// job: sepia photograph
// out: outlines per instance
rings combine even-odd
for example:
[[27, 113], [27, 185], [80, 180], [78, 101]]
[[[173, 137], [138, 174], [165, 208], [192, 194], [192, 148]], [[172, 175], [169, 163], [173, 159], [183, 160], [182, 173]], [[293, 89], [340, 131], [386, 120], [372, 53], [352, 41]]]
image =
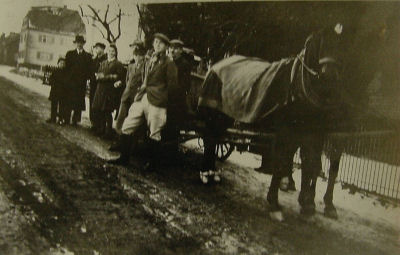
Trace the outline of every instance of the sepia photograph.
[[0, 0], [0, 255], [185, 255], [189, 254], [320, 255], [400, 255], [400, 1], [281, 1], [107, 0]]

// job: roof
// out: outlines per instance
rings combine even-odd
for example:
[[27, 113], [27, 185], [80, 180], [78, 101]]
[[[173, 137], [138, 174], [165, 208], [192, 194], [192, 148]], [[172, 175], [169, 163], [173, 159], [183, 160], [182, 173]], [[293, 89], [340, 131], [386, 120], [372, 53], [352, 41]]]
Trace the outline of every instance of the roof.
[[41, 30], [45, 30], [49, 31], [69, 33], [80, 34], [86, 34], [85, 26], [78, 12], [78, 11], [65, 8], [66, 7], [32, 7], [26, 16], [29, 21], [29, 28], [35, 28]]

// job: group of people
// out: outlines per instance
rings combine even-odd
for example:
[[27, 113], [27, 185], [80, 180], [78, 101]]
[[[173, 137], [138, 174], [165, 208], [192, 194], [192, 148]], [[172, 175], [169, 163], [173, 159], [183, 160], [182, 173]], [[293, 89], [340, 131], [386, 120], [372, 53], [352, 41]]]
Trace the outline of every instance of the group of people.
[[[127, 68], [118, 60], [118, 51], [116, 46], [112, 44], [108, 45], [107, 53], [105, 53], [106, 45], [97, 42], [94, 47], [94, 57], [82, 49], [85, 42], [83, 36], [77, 35], [74, 41], [77, 49], [67, 52], [66, 57], [58, 59], [58, 67], [51, 75], [49, 80], [51, 87], [49, 99], [51, 100], [51, 115], [48, 122], [77, 126], [81, 119], [81, 113], [85, 108], [86, 89], [89, 85], [89, 112], [91, 124], [91, 130], [97, 135], [107, 138], [112, 138], [117, 133], [117, 140], [110, 149], [117, 150], [121, 153], [119, 157], [108, 162], [113, 164], [128, 165], [133, 144], [137, 142], [142, 130], [146, 130], [145, 137], [150, 156], [146, 164], [147, 167], [152, 167], [160, 162], [159, 157], [163, 151], [160, 141], [170, 141], [172, 150], [178, 150], [177, 140], [179, 133], [179, 126], [185, 117], [186, 102], [185, 96], [190, 86], [190, 75], [193, 65], [193, 56], [183, 52], [184, 43], [178, 39], [171, 40], [165, 35], [161, 33], [155, 33], [153, 37], [152, 49], [146, 50], [144, 42], [137, 40], [130, 44], [133, 58]], [[115, 119], [113, 120], [112, 114], [115, 110]]]

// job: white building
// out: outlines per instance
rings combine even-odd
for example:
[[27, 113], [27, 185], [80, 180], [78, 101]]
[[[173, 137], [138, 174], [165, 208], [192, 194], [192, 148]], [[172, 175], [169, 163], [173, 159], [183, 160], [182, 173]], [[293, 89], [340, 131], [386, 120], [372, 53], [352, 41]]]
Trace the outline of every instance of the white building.
[[86, 32], [85, 26], [78, 12], [79, 11], [68, 9], [65, 7], [43, 6], [39, 7], [32, 7], [24, 18], [20, 35], [20, 40], [18, 56], [18, 65], [26, 65], [34, 67], [38, 67], [46, 65], [56, 65], [58, 58], [62, 56], [64, 57], [66, 52], [74, 48], [73, 42], [77, 34], [85, 36]]

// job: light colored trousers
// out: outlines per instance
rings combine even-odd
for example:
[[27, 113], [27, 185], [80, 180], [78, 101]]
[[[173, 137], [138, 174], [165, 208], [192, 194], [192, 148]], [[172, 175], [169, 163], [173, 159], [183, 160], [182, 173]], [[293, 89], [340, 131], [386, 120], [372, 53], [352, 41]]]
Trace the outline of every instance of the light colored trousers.
[[128, 115], [124, 121], [122, 127], [122, 134], [129, 135], [134, 134], [139, 128], [146, 121], [148, 127], [150, 131], [149, 137], [154, 140], [159, 141], [161, 140], [161, 129], [165, 126], [167, 117], [167, 112], [166, 108], [157, 107], [149, 103], [147, 98], [147, 94], [144, 94], [141, 100], [133, 103], [129, 109]]

